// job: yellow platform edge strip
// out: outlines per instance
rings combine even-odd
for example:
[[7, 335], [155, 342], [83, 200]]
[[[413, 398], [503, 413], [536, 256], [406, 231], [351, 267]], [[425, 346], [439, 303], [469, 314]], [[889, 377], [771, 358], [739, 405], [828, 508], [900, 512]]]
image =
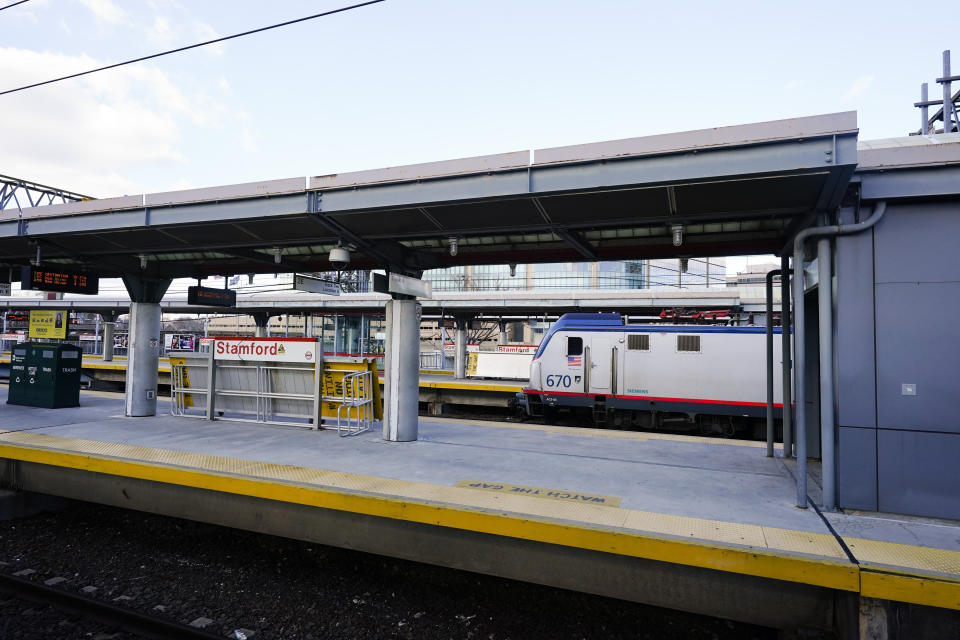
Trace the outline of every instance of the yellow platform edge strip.
[[642, 535], [507, 513], [492, 513], [468, 507], [422, 502], [265, 480], [130, 461], [91, 455], [1, 444], [0, 458], [4, 458], [176, 485], [373, 516], [413, 522], [659, 561], [855, 592], [860, 590], [859, 569], [845, 561], [786, 554], [773, 551], [730, 547], [708, 541], [676, 539], [649, 534]]
[[885, 573], [863, 568], [860, 573], [861, 583], [860, 595], [867, 597], [904, 602], [928, 606], [960, 610], [960, 583], [950, 581], [905, 575], [898, 573]]

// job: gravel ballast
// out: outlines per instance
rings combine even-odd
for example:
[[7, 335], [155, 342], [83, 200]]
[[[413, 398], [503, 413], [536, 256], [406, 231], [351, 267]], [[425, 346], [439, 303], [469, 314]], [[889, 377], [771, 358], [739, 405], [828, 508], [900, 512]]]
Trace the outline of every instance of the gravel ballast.
[[[52, 582], [56, 587], [204, 629], [223, 637], [303, 639], [339, 638], [496, 639], [689, 638], [709, 640], [776, 638], [773, 630], [610, 599], [166, 517], [78, 502], [62, 511], [0, 522], [0, 572], [21, 575], [37, 583]], [[80, 619], [0, 593], [1, 638], [120, 638], [133, 637], [97, 623]]]

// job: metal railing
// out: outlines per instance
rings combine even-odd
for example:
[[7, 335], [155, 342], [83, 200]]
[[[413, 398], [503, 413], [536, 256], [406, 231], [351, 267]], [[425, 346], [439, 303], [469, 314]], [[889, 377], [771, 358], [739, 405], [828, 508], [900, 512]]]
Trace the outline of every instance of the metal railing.
[[[277, 390], [275, 383], [275, 371], [299, 372], [313, 376], [314, 368], [255, 365], [233, 365], [217, 364], [218, 377], [213, 389], [216, 398], [228, 398], [227, 403], [217, 404], [217, 412], [240, 413], [240, 416], [231, 415], [231, 420], [313, 428], [315, 419], [313, 412], [314, 394]], [[184, 417], [206, 417], [210, 391], [208, 364], [176, 364], [171, 369], [171, 415]], [[204, 396], [207, 400], [199, 407], [194, 401], [193, 396]], [[243, 383], [252, 379], [256, 382], [253, 388], [245, 388]], [[297, 410], [300, 403], [308, 403], [309, 409]], [[202, 379], [207, 386], [193, 386]], [[228, 376], [229, 372], [237, 372], [236, 376]], [[224, 382], [233, 383], [224, 389]], [[253, 415], [247, 419], [243, 414]], [[242, 374], [250, 371], [250, 375]]]
[[185, 417], [195, 417], [200, 418], [205, 417], [203, 412], [206, 402], [198, 408], [202, 411], [199, 415], [188, 412], [190, 408], [194, 406], [192, 395], [206, 396], [209, 390], [205, 387], [194, 387], [190, 385], [188, 369], [197, 369], [202, 371], [205, 377], [207, 365], [176, 364], [171, 369], [171, 400], [170, 405], [171, 415]]
[[342, 383], [342, 395], [339, 399], [340, 405], [337, 410], [337, 434], [342, 437], [367, 432], [372, 426], [374, 413], [372, 387], [373, 380], [371, 371], [366, 370], [349, 373], [344, 375]]
[[421, 352], [419, 355], [419, 369], [443, 369], [445, 362], [444, 353], [441, 349], [433, 352]]
[[[314, 398], [314, 393], [295, 393], [287, 391], [276, 391], [274, 385], [276, 379], [272, 372], [281, 371], [291, 371], [314, 374], [314, 368], [258, 365], [257, 412], [257, 421], [272, 424], [302, 426], [314, 428], [313, 422], [316, 418], [312, 413]], [[310, 409], [305, 412], [294, 412], [293, 407], [300, 403], [309, 403]], [[277, 420], [276, 416], [299, 418], [301, 421]]]
[[261, 364], [217, 364], [213, 385], [214, 407], [209, 407], [211, 390], [209, 362], [178, 363], [171, 367], [171, 396], [170, 413], [175, 416], [200, 418], [227, 413], [230, 420], [313, 428], [318, 428], [322, 418], [321, 403], [336, 404], [336, 429], [339, 436], [355, 435], [371, 430], [375, 418], [373, 372], [369, 370], [344, 372], [335, 396], [323, 396], [315, 376], [323, 376], [323, 372], [310, 367]]

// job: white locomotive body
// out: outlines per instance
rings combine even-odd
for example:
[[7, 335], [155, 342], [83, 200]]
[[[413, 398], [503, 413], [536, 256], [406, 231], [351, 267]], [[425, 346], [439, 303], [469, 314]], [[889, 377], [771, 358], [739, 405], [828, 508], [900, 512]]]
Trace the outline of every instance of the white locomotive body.
[[[578, 314], [564, 314], [542, 340], [531, 364], [530, 386], [524, 389], [522, 403], [528, 414], [548, 416], [559, 407], [582, 408], [590, 411], [595, 422], [619, 427], [664, 428], [693, 428], [730, 433], [742, 427], [762, 428], [762, 419], [766, 414], [765, 328], [757, 327], [658, 325], [625, 325], [618, 314]], [[781, 418], [781, 330], [774, 328], [774, 417]]]

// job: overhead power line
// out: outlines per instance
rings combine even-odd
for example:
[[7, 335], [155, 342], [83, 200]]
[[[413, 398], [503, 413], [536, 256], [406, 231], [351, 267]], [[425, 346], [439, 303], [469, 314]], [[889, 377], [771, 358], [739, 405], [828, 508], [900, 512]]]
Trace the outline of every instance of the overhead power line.
[[[0, 92], [0, 96], [33, 88], [87, 75], [94, 73], [156, 58], [234, 39], [286, 26], [328, 16], [383, 2], [386, 0], [369, 0], [369, 1], [295, 19], [210, 40], [157, 53], [101, 67], [11, 89]], [[28, 0], [20, 0], [25, 3]]]
[[30, 0], [20, 0], [16, 2], [13, 2], [4, 6], [0, 6], [0, 11], [14, 7], [18, 5], [23, 4], [29, 1]]

